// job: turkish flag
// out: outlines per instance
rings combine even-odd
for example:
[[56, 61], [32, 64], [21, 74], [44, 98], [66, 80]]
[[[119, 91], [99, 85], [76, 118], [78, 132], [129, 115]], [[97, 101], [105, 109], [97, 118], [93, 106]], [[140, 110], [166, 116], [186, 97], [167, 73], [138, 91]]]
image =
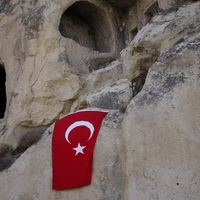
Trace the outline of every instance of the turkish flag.
[[83, 110], [85, 111], [80, 111], [70, 114], [59, 120], [55, 124], [52, 139], [52, 161], [53, 173], [52, 188], [55, 190], [77, 187], [90, 184], [91, 182], [92, 171], [93, 155], [93, 151], [98, 133], [102, 123], [103, 118], [107, 115], [108, 111], [101, 111]]

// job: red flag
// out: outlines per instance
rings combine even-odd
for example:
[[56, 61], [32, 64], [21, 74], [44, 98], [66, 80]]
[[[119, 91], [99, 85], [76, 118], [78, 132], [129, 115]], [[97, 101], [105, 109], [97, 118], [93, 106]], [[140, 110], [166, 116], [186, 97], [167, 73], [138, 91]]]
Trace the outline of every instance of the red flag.
[[91, 182], [92, 169], [93, 157], [93, 151], [98, 133], [102, 123], [103, 118], [109, 113], [105, 111], [99, 111], [83, 110], [85, 111], [80, 111], [70, 114], [59, 120], [55, 124], [52, 139], [52, 157], [53, 177], [53, 181], [52, 188], [55, 190], [77, 187], [90, 184]]

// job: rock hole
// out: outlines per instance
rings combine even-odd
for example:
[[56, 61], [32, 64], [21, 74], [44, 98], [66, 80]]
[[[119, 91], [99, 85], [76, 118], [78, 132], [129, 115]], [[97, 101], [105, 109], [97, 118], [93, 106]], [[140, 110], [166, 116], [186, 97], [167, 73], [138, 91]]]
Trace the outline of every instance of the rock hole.
[[6, 93], [6, 84], [5, 86], [6, 80], [6, 72], [3, 65], [1, 63], [0, 66], [0, 96], [1, 94], [0, 99], [0, 119], [4, 118], [5, 113], [6, 109], [6, 104], [7, 100]]
[[134, 98], [142, 89], [145, 83], [147, 75], [149, 69], [155, 61], [156, 61], [159, 54], [159, 52], [152, 46], [150, 47], [138, 46], [133, 48], [132, 53], [133, 59], [135, 59], [135, 69], [138, 69], [137, 73], [133, 74], [131, 81], [131, 84], [133, 95]]
[[63, 14], [61, 18], [59, 29], [61, 35], [67, 38], [69, 38], [73, 40], [81, 45], [85, 47], [88, 47], [96, 51], [98, 51], [102, 53], [110, 53], [111, 51], [112, 44], [111, 43], [111, 32], [110, 27], [108, 21], [106, 17], [106, 13], [104, 13], [103, 9], [89, 2], [81, 1], [75, 3], [66, 10]]
[[146, 23], [150, 22], [152, 18], [158, 14], [160, 9], [159, 8], [158, 2], [154, 2], [147, 10], [144, 14], [146, 18]]
[[135, 28], [134, 29], [130, 31], [130, 40], [135, 39], [133, 38], [137, 35], [138, 31], [137, 27]]

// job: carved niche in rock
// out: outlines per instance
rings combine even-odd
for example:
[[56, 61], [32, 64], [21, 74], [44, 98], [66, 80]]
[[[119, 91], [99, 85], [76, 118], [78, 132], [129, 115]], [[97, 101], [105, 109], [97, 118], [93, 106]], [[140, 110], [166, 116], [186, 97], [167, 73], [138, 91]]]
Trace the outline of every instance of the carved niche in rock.
[[87, 0], [85, 1], [78, 1], [73, 4], [65, 10], [61, 17], [59, 28], [61, 34], [65, 40], [66, 46], [71, 46], [70, 49], [66, 47], [66, 59], [68, 63], [72, 66], [76, 67], [81, 74], [87, 74], [92, 71], [102, 68], [106, 67], [109, 63], [116, 59], [119, 53], [125, 46], [123, 31], [119, 31], [121, 22], [120, 16], [118, 12], [111, 4], [104, 1], [100, 3], [96, 1], [91, 1]]
[[112, 32], [107, 19], [106, 18], [104, 11], [99, 7], [89, 2], [82, 1], [80, 2], [76, 2], [65, 11], [62, 16], [59, 29], [62, 36], [69, 38], [75, 41], [81, 45], [85, 47], [88, 47], [96, 51], [109, 53], [110, 51], [111, 53], [112, 44], [112, 40], [110, 40], [112, 37]]

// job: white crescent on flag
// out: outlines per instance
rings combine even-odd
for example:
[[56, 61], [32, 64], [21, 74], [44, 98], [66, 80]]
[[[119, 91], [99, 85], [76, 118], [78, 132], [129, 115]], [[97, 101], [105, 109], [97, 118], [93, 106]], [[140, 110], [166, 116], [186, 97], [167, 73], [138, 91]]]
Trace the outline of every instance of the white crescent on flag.
[[94, 127], [90, 122], [86, 121], [78, 121], [76, 122], [75, 122], [68, 127], [65, 133], [65, 138], [67, 141], [67, 142], [71, 144], [71, 142], [69, 140], [69, 135], [71, 131], [75, 128], [80, 126], [84, 126], [88, 128], [89, 130], [90, 128], [90, 136], [88, 140], [90, 140], [94, 132]]

